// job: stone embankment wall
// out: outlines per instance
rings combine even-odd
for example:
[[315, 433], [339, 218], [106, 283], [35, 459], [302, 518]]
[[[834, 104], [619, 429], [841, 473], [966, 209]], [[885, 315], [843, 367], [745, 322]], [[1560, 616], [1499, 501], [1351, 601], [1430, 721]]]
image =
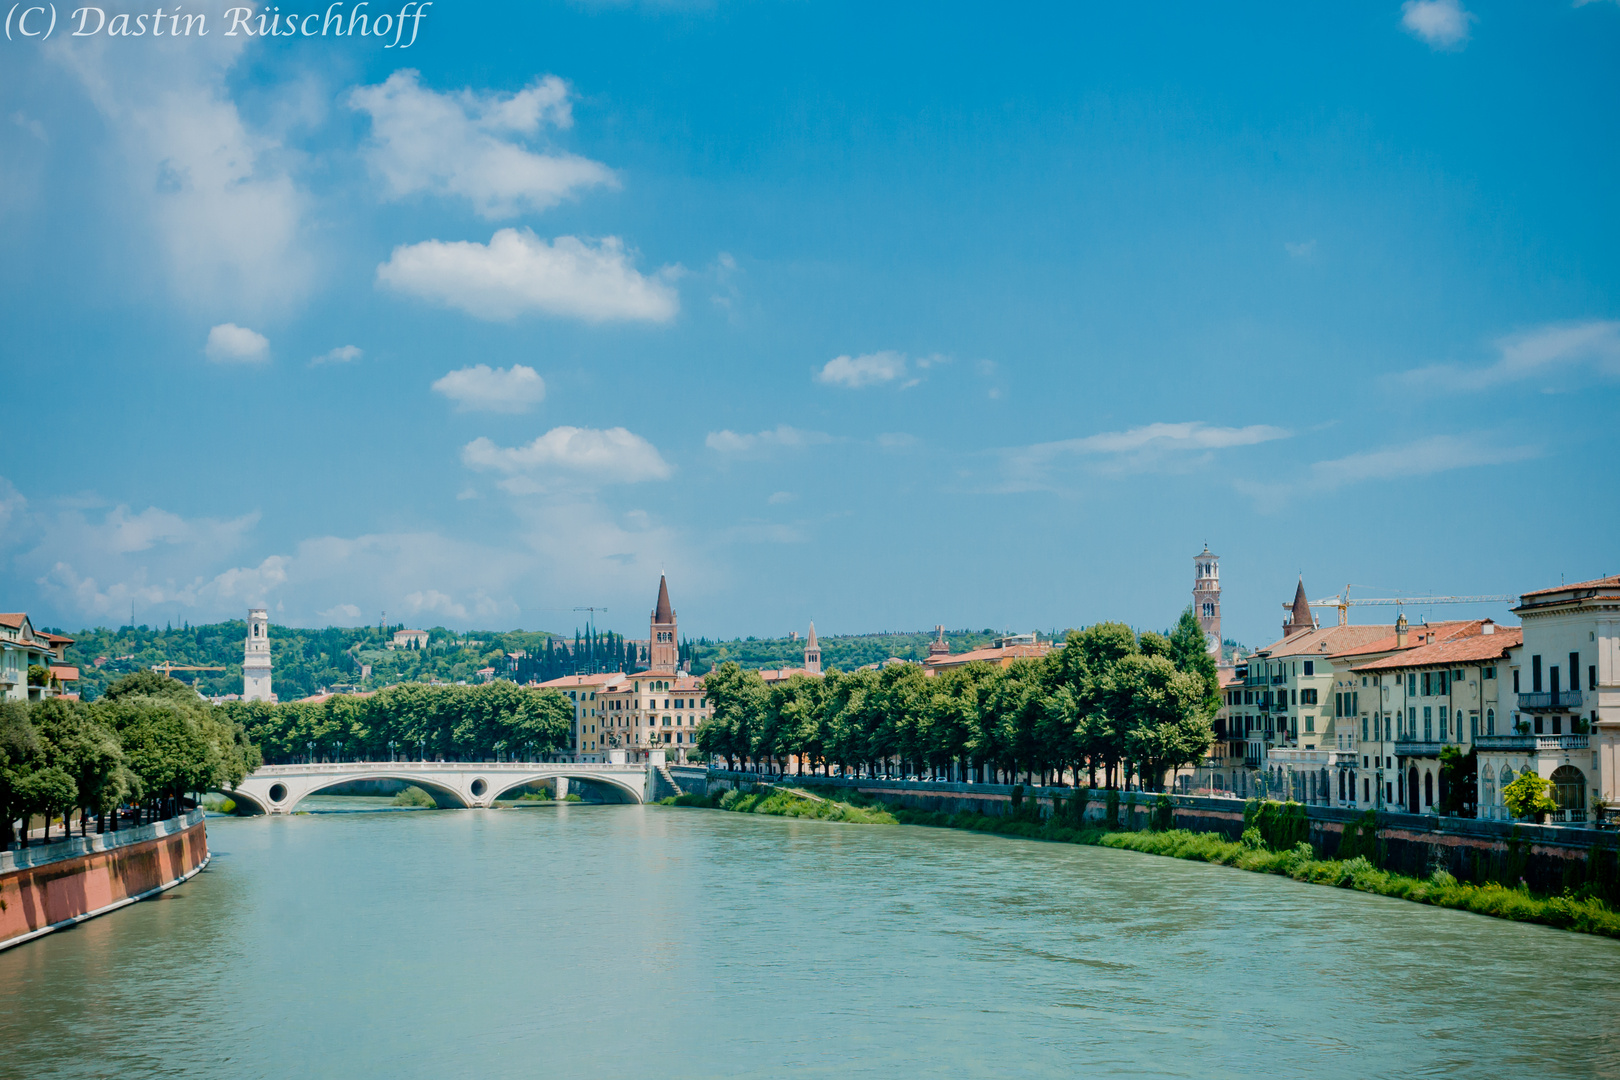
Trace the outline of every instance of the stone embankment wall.
[[[1538, 892], [1554, 894], [1589, 882], [1601, 885], [1606, 895], [1620, 897], [1620, 835], [1595, 830], [1380, 811], [1375, 815], [1379, 866], [1395, 872], [1423, 878], [1442, 868], [1463, 881], [1497, 881], [1514, 886], [1522, 880]], [[708, 785], [727, 788], [762, 780], [788, 786], [800, 783], [853, 789], [870, 798], [913, 809], [949, 813], [972, 811], [998, 817], [1012, 812], [1011, 785], [934, 783], [817, 777], [763, 777], [756, 774], [710, 770]], [[1174, 827], [1197, 832], [1214, 832], [1236, 841], [1245, 829], [1245, 802], [1235, 799], [1171, 795]], [[1039, 805], [1044, 816], [1073, 813], [1073, 799], [1082, 796], [1081, 818], [1087, 825], [1108, 826], [1108, 792], [1026, 786], [1023, 801]], [[1353, 831], [1367, 812], [1316, 806], [1302, 806], [1309, 842], [1322, 857], [1336, 857], [1346, 831]], [[1152, 792], [1118, 792], [1118, 828], [1133, 830], [1147, 828], [1159, 796]]]
[[203, 811], [193, 810], [184, 815], [141, 827], [0, 853], [0, 950], [52, 931], [122, 907], [185, 881], [207, 864], [209, 857]]

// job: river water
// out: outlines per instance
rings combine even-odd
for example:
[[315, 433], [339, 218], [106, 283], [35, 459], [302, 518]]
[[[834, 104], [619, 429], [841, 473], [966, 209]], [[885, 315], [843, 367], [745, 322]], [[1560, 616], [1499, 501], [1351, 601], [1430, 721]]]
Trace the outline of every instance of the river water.
[[505, 810], [338, 814], [208, 821], [214, 861], [202, 875], [162, 896], [0, 954], [0, 1075], [38, 1077], [579, 1077], [850, 1076], [1413, 1077], [1583, 1077], [1620, 1075], [1620, 1043], [1614, 1035], [1620, 944], [1222, 868], [1128, 853], [910, 827], [850, 826], [671, 808], [571, 804]]

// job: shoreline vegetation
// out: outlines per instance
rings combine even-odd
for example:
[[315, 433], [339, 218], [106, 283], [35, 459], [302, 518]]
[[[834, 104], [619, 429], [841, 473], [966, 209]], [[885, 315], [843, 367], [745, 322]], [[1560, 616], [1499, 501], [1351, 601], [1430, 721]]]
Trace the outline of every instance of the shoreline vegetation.
[[1325, 858], [1290, 827], [1293, 817], [1284, 804], [1248, 803], [1244, 836], [1235, 842], [1217, 834], [1162, 827], [1169, 824], [1168, 799], [1151, 815], [1148, 829], [1133, 831], [1083, 825], [1064, 813], [1044, 818], [1033, 800], [1020, 806], [1015, 798], [1013, 814], [997, 817], [974, 812], [947, 813], [900, 808], [839, 789], [817, 790], [812, 783], [795, 790], [761, 784], [752, 791], [727, 790], [704, 796], [686, 794], [661, 800], [659, 805], [701, 808], [855, 824], [898, 824], [962, 830], [1050, 842], [1097, 846], [1219, 865], [1514, 921], [1534, 923], [1581, 933], [1620, 938], [1620, 913], [1586, 890], [1570, 889], [1555, 897], [1531, 892], [1522, 882], [1517, 886], [1463, 883], [1442, 869], [1425, 880], [1384, 870], [1377, 866], [1377, 844], [1369, 829], [1348, 830], [1341, 851], [1348, 858]]

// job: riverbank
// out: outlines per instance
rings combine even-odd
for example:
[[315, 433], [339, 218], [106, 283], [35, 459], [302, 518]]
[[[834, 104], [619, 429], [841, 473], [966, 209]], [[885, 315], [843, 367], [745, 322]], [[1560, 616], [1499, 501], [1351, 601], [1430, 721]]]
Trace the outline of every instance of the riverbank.
[[[1571, 889], [1556, 897], [1534, 893], [1521, 883], [1517, 888], [1494, 883], [1477, 884], [1461, 882], [1442, 868], [1425, 880], [1376, 867], [1377, 844], [1367, 843], [1368, 851], [1343, 859], [1322, 859], [1309, 842], [1302, 839], [1278, 851], [1267, 843], [1259, 826], [1247, 828], [1241, 841], [1182, 829], [1114, 830], [1072, 824], [1059, 817], [1043, 817], [1035, 803], [1026, 803], [1023, 811], [999, 817], [972, 811], [949, 813], [890, 807], [857, 795], [849, 802], [849, 791], [806, 785], [797, 791], [761, 785], [755, 791], [725, 790], [706, 796], [689, 795], [663, 800], [663, 804], [862, 824], [900, 824], [973, 831], [1049, 842], [1099, 846], [1227, 866], [1241, 870], [1285, 876], [1300, 882], [1337, 887], [1508, 920], [1540, 924], [1581, 933], [1620, 938], [1620, 915], [1599, 898]], [[1288, 833], [1287, 811], [1270, 815], [1269, 832]]]
[[194, 876], [210, 861], [203, 810], [198, 809], [174, 818], [122, 831], [72, 838], [48, 845], [0, 853], [0, 950], [118, 909], [164, 891]]

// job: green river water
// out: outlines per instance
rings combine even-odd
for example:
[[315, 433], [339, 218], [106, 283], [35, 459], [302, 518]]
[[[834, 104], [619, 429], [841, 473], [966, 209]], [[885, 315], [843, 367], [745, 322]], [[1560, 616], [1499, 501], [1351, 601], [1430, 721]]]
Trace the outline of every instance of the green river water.
[[[505, 810], [336, 814], [208, 821], [213, 863], [200, 876], [160, 897], [0, 954], [0, 1075], [19, 1077], [867, 1077], [1596, 1077], [1620, 1075], [1620, 1044], [1613, 1033], [1620, 943], [1231, 870], [1130, 853], [909, 827], [851, 826], [658, 807], [577, 804]], [[324, 799], [323, 806], [375, 805], [384, 800]]]

